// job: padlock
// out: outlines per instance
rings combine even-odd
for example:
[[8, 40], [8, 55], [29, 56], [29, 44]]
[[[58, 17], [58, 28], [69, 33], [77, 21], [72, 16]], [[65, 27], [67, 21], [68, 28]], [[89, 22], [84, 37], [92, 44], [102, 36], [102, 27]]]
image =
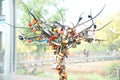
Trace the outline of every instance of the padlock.
[[57, 32], [61, 35], [65, 34], [64, 33], [64, 30], [62, 28], [61, 30]]
[[28, 23], [28, 26], [31, 27], [32, 27], [32, 23]]
[[72, 31], [71, 27], [70, 29], [69, 27], [67, 30], [68, 33], [71, 33]]
[[57, 39], [57, 36], [56, 35], [52, 35], [49, 40], [50, 40], [50, 42], [53, 40]]
[[64, 40], [64, 42], [63, 40], [61, 44], [64, 46], [66, 46], [68, 44], [68, 40]]
[[53, 44], [52, 47], [53, 49], [57, 49], [59, 47], [57, 45]]
[[76, 48], [76, 46], [77, 48], [76, 43], [72, 43], [72, 48]]
[[63, 53], [59, 53], [59, 56], [64, 57], [64, 54]]
[[77, 36], [76, 35], [76, 31], [73, 31], [71, 35], [73, 37]]
[[27, 40], [25, 41], [30, 43], [34, 40], [30, 39], [26, 39]]
[[36, 32], [36, 28], [34, 28], [33, 27], [32, 32]]
[[60, 70], [61, 66], [59, 65], [57, 65], [56, 68], [56, 70]]
[[25, 38], [22, 36], [20, 35], [18, 36], [20, 40], [24, 40]]
[[53, 27], [55, 28], [52, 28], [53, 33], [54, 32], [58, 32], [58, 28], [57, 27]]
[[32, 24], [36, 24], [38, 21], [39, 20], [33, 19], [32, 22]]
[[42, 39], [39, 37], [37, 37], [36, 40], [39, 41]]
[[64, 70], [61, 75], [64, 80], [67, 80], [67, 76], [68, 76], [66, 72]]

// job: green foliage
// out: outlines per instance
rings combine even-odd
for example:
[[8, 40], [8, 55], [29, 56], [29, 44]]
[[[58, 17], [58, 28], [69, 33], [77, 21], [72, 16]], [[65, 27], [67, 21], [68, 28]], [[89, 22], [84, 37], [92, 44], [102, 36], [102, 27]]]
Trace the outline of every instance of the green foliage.
[[118, 13], [111, 15], [110, 15], [105, 18], [101, 20], [97, 20], [96, 23], [98, 25], [97, 28], [98, 29], [105, 25], [107, 23], [111, 20], [113, 20], [111, 23], [104, 28], [98, 31], [96, 31], [96, 38], [99, 39], [106, 40], [104, 41], [97, 42], [97, 41], [92, 43], [88, 43], [82, 42], [81, 45], [80, 45], [75, 49], [70, 50], [73, 51], [78, 52], [85, 49], [86, 48], [92, 51], [96, 51], [94, 50], [98, 51], [102, 50], [100, 51], [105, 51], [106, 49], [115, 50], [113, 49], [120, 50], [120, 45], [117, 44], [120, 44], [120, 22], [119, 24], [120, 20], [120, 12]]
[[[60, 21], [62, 17], [61, 16], [58, 12], [58, 11], [62, 12], [63, 16], [64, 14], [65, 8], [61, 7], [60, 6], [60, 2], [64, 1], [62, 0], [26, 0], [26, 3], [25, 3], [31, 12], [33, 13], [40, 18], [43, 17], [45, 17], [46, 20], [54, 19], [57, 15], [57, 18], [59, 18], [59, 22]], [[24, 21], [25, 19], [25, 22], [31, 19], [31, 18], [28, 14], [22, 3], [22, 1], [20, 1], [22, 0], [18, 1], [19, 7], [23, 12], [22, 11], [23, 15], [23, 16], [19, 18], [24, 18], [20, 20]]]
[[96, 74], [88, 74], [90, 75], [86, 75], [87, 78], [91, 80], [112, 80], [110, 78], [101, 76], [102, 75]]
[[[27, 5], [31, 12], [38, 16], [40, 16], [38, 17], [44, 21], [50, 22], [50, 23], [54, 21], [58, 21], [62, 22], [62, 15], [64, 17], [64, 22], [65, 20], [65, 13], [66, 9], [60, 6], [60, 5], [64, 0], [34, 0], [18, 0], [18, 9], [17, 11], [19, 18], [20, 19], [22, 24], [20, 24], [21, 26], [28, 27], [27, 25], [30, 19], [31, 21], [32, 19], [32, 17], [28, 15], [28, 14], [26, 10], [21, 2], [24, 1], [26, 5]], [[120, 45], [117, 44], [120, 44], [120, 29], [119, 25], [120, 27], [119, 21], [120, 23], [120, 13], [115, 13], [117, 14], [107, 16], [106, 18], [101, 20], [97, 20], [96, 24], [97, 23], [98, 24], [97, 28], [99, 29], [100, 28], [104, 25], [111, 20], [113, 20], [113, 22], [111, 23], [103, 29], [99, 31], [96, 32], [96, 37], [99, 39], [107, 40], [105, 41], [95, 42], [90, 44], [88, 43], [83, 43], [76, 48], [71, 50], [71, 51], [76, 52], [78, 52], [82, 50], [87, 47], [90, 50], [98, 50], [115, 49], [120, 49]], [[31, 30], [29, 29], [20, 29], [19, 32], [21, 33], [28, 34], [26, 35], [30, 37], [41, 34], [31, 32]], [[37, 43], [33, 43], [35, 44], [31, 44], [30, 46], [36, 46], [37, 48], [32, 51], [37, 52], [35, 51], [39, 52], [43, 49], [46, 50], [46, 47], [40, 47], [45, 44]], [[23, 43], [25, 44], [23, 51], [25, 48], [25, 46], [29, 45], [27, 44], [28, 43]], [[60, 14], [59, 11], [63, 14], [63, 15]], [[21, 46], [18, 48], [22, 48]], [[45, 26], [44, 26], [45, 28], [47, 27]]]
[[52, 72], [52, 74], [47, 72], [42, 71], [41, 73], [41, 71], [37, 71], [36, 74], [36, 76], [47, 78], [53, 78], [57, 79], [58, 78], [57, 74], [53, 74]]
[[[97, 23], [99, 25], [98, 28], [102, 27], [102, 26], [111, 20], [113, 20], [112, 23], [111, 23], [107, 26], [101, 30], [96, 32], [97, 38], [102, 39], [107, 41], [105, 41], [101, 42], [101, 44], [106, 46], [108, 48], [114, 49], [118, 49], [120, 46], [120, 45], [118, 45], [120, 42], [120, 23], [119, 25], [120, 19], [120, 12], [117, 13], [112, 15], [107, 16], [106, 18], [101, 20], [97, 20], [96, 24]], [[113, 46], [110, 46], [111, 45]]]
[[119, 69], [120, 68], [120, 64], [118, 63], [113, 62], [113, 63], [108, 64], [107, 68], [106, 69], [109, 79], [110, 78], [113, 80], [118, 80], [117, 75], [116, 77], [117, 73], [117, 69]]
[[120, 66], [120, 64], [118, 63], [113, 62], [113, 63], [108, 64], [107, 68], [106, 69], [108, 73], [113, 73], [113, 75], [115, 71], [116, 73], [116, 71]]
[[[60, 2], [61, 3], [64, 1], [62, 0], [18, 0], [17, 3], [18, 4], [17, 9], [17, 16], [18, 14], [17, 18], [18, 18], [20, 22], [20, 26], [24, 26], [22, 27], [28, 28], [28, 24], [32, 19], [33, 21], [33, 17], [32, 16], [28, 14], [28, 12], [25, 8], [23, 4], [23, 2], [24, 2], [31, 12], [40, 19], [44, 21], [47, 21], [48, 23], [56, 21], [62, 21], [62, 16], [59, 12], [59, 11], [63, 14], [64, 18], [66, 17], [64, 16], [65, 14], [66, 9], [60, 6]], [[39, 56], [39, 54], [40, 52], [45, 51], [46, 51], [46, 43], [35, 42], [33, 43], [22, 42], [18, 40], [17, 41], [18, 45], [19, 44], [17, 49], [19, 50], [17, 51], [24, 51], [28, 48], [26, 47], [35, 46], [37, 47], [34, 49], [29, 49], [33, 52], [37, 52]], [[37, 36], [40, 35], [40, 32], [32, 32], [32, 30], [30, 29], [25, 29], [24, 28], [16, 30], [20, 33], [17, 33], [17, 34], [21, 33], [19, 34], [23, 34], [29, 37]], [[46, 29], [46, 26], [42, 26], [45, 27]]]

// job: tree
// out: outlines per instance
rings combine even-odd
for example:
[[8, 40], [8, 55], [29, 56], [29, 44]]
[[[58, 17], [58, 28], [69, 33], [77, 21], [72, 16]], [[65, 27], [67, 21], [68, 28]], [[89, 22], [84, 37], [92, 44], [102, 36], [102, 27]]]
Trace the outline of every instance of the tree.
[[[20, 27], [16, 30], [18, 31], [17, 34], [18, 34], [17, 36], [22, 34], [23, 35], [29, 37], [39, 36], [42, 33], [38, 31], [27, 26], [31, 24], [29, 24], [33, 18], [29, 13], [26, 7], [25, 6], [26, 5], [30, 11], [31, 12], [36, 16], [37, 16], [37, 18], [41, 19], [45, 22], [49, 22], [50, 23], [54, 21], [61, 21], [63, 20], [63, 16], [65, 13], [65, 11], [66, 9], [60, 6], [60, 2], [61, 3], [64, 1], [62, 0], [18, 0], [18, 5], [20, 6], [17, 6], [17, 19], [21, 20], [20, 21], [20, 25], [18, 22], [18, 24], [23, 27]], [[37, 60], [42, 56], [45, 54], [46, 48], [47, 43], [41, 42], [40, 41], [40, 37], [38, 37], [34, 38], [39, 41], [37, 42], [35, 42], [31, 43], [31, 40], [27, 40], [23, 42], [22, 42], [18, 40], [17, 41], [18, 47], [17, 45], [17, 50], [20, 54], [20, 52], [24, 53], [29, 54], [32, 56], [33, 54], [31, 53], [34, 53], [35, 57], [36, 61]], [[50, 29], [50, 27], [42, 26], [43, 27], [49, 29]], [[29, 53], [25, 51], [28, 50], [29, 50]], [[26, 25], [27, 23], [28, 25]], [[25, 2], [25, 5], [24, 4]]]
[[113, 20], [111, 24], [104, 29], [97, 32], [97, 37], [107, 40], [103, 42], [100, 44], [106, 45], [106, 47], [113, 50], [114, 49], [119, 49], [120, 46], [118, 45], [120, 42], [120, 29], [119, 25], [120, 19], [119, 21], [120, 15], [119, 11], [118, 13], [112, 15], [108, 15], [105, 19], [97, 21], [97, 23], [101, 26], [105, 23], [107, 22], [105, 21], [108, 21], [112, 19]]
[[[65, 12], [65, 10], [62, 6], [62, 9], [59, 5], [59, 3], [60, 3], [64, 0], [55, 0], [57, 1], [49, 0], [26, 0], [25, 4], [26, 4], [27, 7], [28, 5], [29, 10], [37, 16], [39, 16], [39, 18], [43, 18], [41, 19], [47, 22], [60, 21], [62, 20], [62, 17], [61, 12], [64, 16]], [[31, 15], [27, 13], [27, 11], [22, 3], [22, 1], [23, 1], [25, 0], [20, 1], [22, 0], [19, 0], [18, 3], [19, 4], [17, 12], [19, 16], [18, 19], [20, 19], [20, 23], [24, 23], [19, 25], [24, 26], [24, 30], [23, 28], [21, 29], [19, 29], [19, 33], [23, 33], [23, 35], [24, 35], [28, 34], [26, 35], [30, 37], [37, 35], [41, 34], [40, 33], [39, 31], [35, 31], [33, 28], [33, 30], [29, 30], [28, 28], [29, 27], [25, 25], [28, 24], [30, 21], [31, 20], [34, 18], [30, 16]], [[45, 46], [41, 46], [45, 44], [46, 45], [46, 43], [41, 43], [35, 42], [35, 43], [30, 45], [31, 46], [35, 46], [37, 47], [35, 51], [34, 49], [35, 52], [41, 52], [39, 51], [43, 48], [45, 49], [46, 46]], [[27, 45], [26, 46], [28, 45], [26, 42], [23, 43]], [[50, 13], [53, 11], [55, 13]], [[18, 48], [22, 48], [20, 47], [22, 46], [18, 47]], [[49, 27], [45, 27], [48, 28], [49, 30]]]
[[[31, 42], [38, 41], [36, 42], [40, 41], [44, 41], [48, 42], [49, 46], [52, 46], [53, 51], [54, 49], [54, 54], [56, 55], [56, 59], [57, 63], [56, 69], [58, 72], [59, 76], [59, 80], [67, 80], [67, 76], [66, 67], [64, 63], [66, 57], [67, 58], [69, 54], [69, 53], [68, 49], [72, 47], [72, 48], [76, 48], [77, 46], [77, 45], [81, 44], [81, 41], [86, 41], [84, 42], [92, 43], [94, 41], [102, 41], [99, 39], [97, 39], [93, 37], [90, 36], [93, 36], [89, 34], [89, 31], [93, 32], [94, 34], [96, 30], [97, 32], [97, 27], [93, 20], [95, 18], [102, 12], [105, 6], [102, 9], [97, 15], [93, 17], [90, 13], [90, 15], [88, 15], [88, 20], [81, 23], [80, 22], [82, 19], [81, 15], [78, 19], [77, 23], [74, 25], [73, 23], [73, 27], [69, 27], [69, 26], [64, 24], [64, 21], [62, 16], [62, 22], [62, 24], [59, 20], [59, 18], [57, 19], [52, 19], [51, 16], [49, 21], [49, 16], [47, 20], [46, 21], [43, 17], [41, 18], [40, 19], [41, 15], [38, 16], [32, 9], [30, 9], [26, 6], [27, 5], [23, 3], [23, 4], [25, 8], [28, 12], [27, 12], [30, 16], [27, 17], [29, 17], [28, 19], [29, 22], [28, 27], [29, 25], [29, 30], [32, 30], [33, 33], [34, 31], [34, 35], [35, 36], [31, 37], [31, 33], [29, 33], [30, 36], [27, 36], [23, 34], [21, 35], [19, 35], [19, 39], [23, 41]], [[76, 32], [76, 27], [80, 27], [79, 26], [88, 22], [91, 21], [92, 21], [92, 24], [86, 28], [79, 32]], [[110, 22], [106, 24], [106, 25], [101, 28], [103, 28], [111, 22], [110, 20]], [[40, 33], [37, 34], [35, 31], [39, 31]], [[59, 12], [63, 17], [63, 15], [61, 13], [61, 11]], [[32, 21], [31, 22], [31, 18], [30, 17], [32, 17]], [[23, 32], [26, 34], [27, 34], [27, 32]], [[93, 30], [90, 29], [93, 28]], [[34, 14], [32, 13], [34, 12]], [[50, 30], [49, 28], [50, 26]], [[52, 20], [52, 23], [51, 21]]]

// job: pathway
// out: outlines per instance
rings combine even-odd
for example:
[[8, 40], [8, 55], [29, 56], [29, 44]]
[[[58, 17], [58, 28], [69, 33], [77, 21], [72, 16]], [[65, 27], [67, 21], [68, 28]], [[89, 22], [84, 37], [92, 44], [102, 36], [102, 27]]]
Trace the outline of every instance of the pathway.
[[[45, 78], [41, 78], [36, 76], [24, 75], [18, 75], [12, 74], [11, 76], [10, 74], [10, 79], [8, 80], [55, 80], [53, 79]], [[0, 74], [0, 80], [4, 80], [4, 78], [2, 74]]]

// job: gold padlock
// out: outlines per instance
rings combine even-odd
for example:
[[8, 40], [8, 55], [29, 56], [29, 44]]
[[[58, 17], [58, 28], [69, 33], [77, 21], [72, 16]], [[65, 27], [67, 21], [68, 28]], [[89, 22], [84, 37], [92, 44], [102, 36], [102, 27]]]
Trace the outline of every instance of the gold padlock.
[[59, 53], [59, 56], [63, 57], [65, 55], [63, 53]]

